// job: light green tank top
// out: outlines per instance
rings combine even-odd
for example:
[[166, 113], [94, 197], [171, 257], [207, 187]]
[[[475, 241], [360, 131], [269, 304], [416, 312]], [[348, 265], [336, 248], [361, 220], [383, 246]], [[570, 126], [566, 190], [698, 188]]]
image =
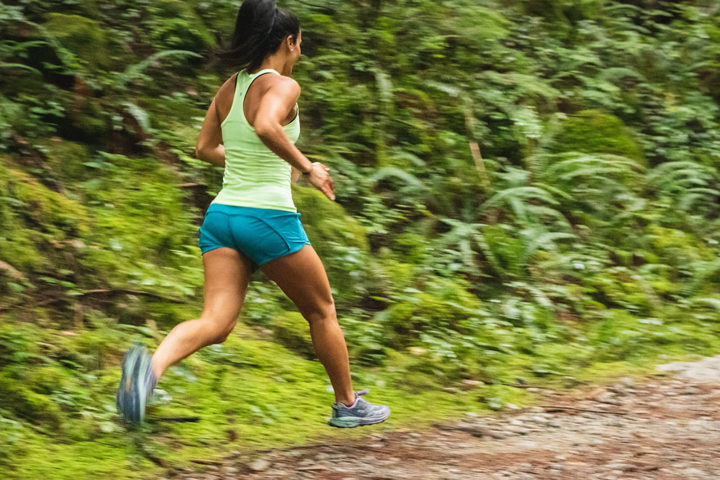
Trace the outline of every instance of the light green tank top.
[[[236, 86], [232, 105], [227, 117], [221, 124], [223, 141], [225, 149], [225, 166], [221, 191], [211, 203], [218, 203], [228, 205], [275, 209], [297, 212], [291, 193], [291, 165], [273, 152], [262, 142], [244, 116], [243, 105], [245, 95], [252, 81], [260, 75], [270, 72], [280, 73], [268, 67], [250, 75], [245, 69], [238, 73]], [[294, 119], [283, 128], [289, 140], [294, 144], [300, 135], [299, 108], [296, 103], [297, 114]]]

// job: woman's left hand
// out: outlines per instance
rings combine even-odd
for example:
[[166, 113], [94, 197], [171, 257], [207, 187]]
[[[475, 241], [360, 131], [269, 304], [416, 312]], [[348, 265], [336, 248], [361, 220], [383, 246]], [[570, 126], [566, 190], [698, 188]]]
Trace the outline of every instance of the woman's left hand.
[[329, 172], [330, 168], [319, 162], [313, 162], [313, 168], [309, 176], [310, 183], [317, 188], [329, 198], [334, 201], [335, 200], [334, 185], [334, 181], [328, 172]]

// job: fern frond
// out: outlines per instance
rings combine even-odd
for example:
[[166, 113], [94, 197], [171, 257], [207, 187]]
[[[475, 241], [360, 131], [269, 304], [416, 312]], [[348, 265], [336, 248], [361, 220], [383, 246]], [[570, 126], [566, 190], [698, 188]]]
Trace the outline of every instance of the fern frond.
[[202, 55], [195, 52], [184, 50], [168, 50], [164, 51], [158, 52], [135, 64], [129, 66], [121, 73], [116, 73], [114, 80], [114, 86], [118, 89], [123, 89], [127, 83], [138, 77], [142, 76], [142, 72], [154, 62], [167, 57], [178, 56], [197, 57], [202, 58]]

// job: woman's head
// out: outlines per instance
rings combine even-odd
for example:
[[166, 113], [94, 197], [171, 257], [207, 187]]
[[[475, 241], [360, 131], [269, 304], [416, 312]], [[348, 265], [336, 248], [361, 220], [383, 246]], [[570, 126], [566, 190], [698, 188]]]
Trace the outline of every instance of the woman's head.
[[278, 54], [290, 68], [300, 55], [301, 32], [299, 19], [287, 9], [277, 7], [275, 0], [245, 0], [239, 9], [230, 46], [220, 51], [217, 56], [228, 64], [252, 71], [257, 70], [268, 55]]

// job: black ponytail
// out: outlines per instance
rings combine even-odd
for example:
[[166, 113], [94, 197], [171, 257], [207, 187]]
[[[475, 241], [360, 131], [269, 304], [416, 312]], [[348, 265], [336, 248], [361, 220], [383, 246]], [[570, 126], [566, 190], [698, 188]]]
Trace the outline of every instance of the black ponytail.
[[221, 47], [215, 56], [224, 64], [251, 71], [258, 68], [266, 56], [275, 52], [280, 46], [284, 38], [291, 35], [296, 42], [300, 31], [300, 23], [297, 17], [288, 10], [276, 7], [276, 0], [245, 0], [240, 7], [237, 15], [234, 33], [229, 47]]

